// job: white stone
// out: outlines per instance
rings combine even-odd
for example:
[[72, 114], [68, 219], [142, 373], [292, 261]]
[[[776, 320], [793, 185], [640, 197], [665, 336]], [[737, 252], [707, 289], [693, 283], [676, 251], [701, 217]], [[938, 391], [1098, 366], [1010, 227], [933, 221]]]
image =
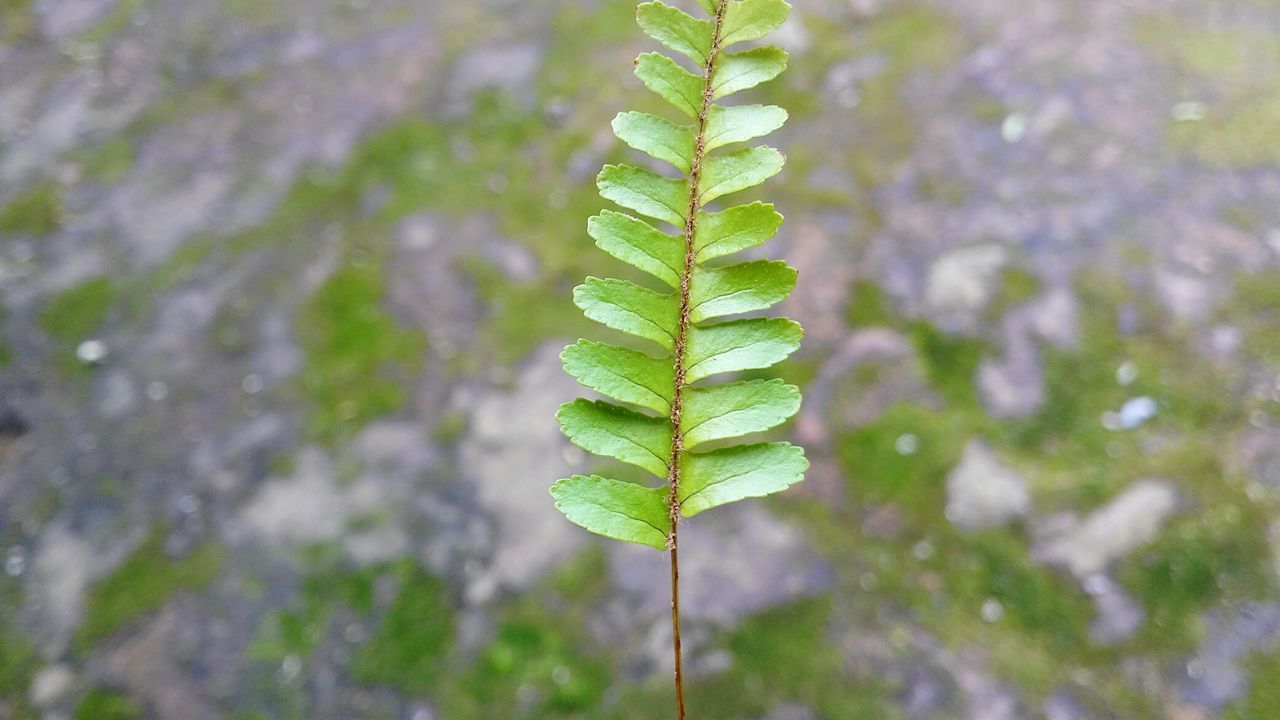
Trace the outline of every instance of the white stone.
[[947, 497], [946, 516], [957, 526], [966, 529], [977, 529], [998, 526], [1024, 516], [1029, 512], [1031, 501], [1024, 478], [1016, 471], [1003, 464], [983, 441], [974, 439], [967, 445], [959, 462], [948, 476], [946, 483]]
[[1081, 580], [1105, 571], [1110, 565], [1155, 538], [1161, 526], [1178, 508], [1179, 498], [1174, 486], [1167, 481], [1147, 479], [1137, 481], [1109, 502], [1083, 518], [1052, 534], [1035, 548], [1035, 554], [1042, 561], [1064, 567]]
[[[809, 548], [803, 530], [768, 513], [760, 503], [740, 503], [701, 515], [680, 527], [680, 539], [690, 547], [715, 548], [714, 552], [681, 553], [681, 581], [682, 615], [727, 626], [765, 608], [824, 590], [831, 583], [828, 563]], [[615, 585], [627, 595], [638, 599], [641, 615], [659, 617], [669, 610], [669, 567], [665, 556], [645, 547], [628, 543], [609, 544], [610, 569]]]
[[136, 404], [136, 391], [135, 386], [128, 374], [122, 371], [115, 371], [105, 375], [97, 391], [98, 399], [98, 410], [104, 416], [111, 419], [119, 418], [126, 415], [132, 411]]
[[349, 500], [334, 479], [335, 471], [331, 459], [319, 448], [306, 448], [298, 454], [295, 473], [290, 478], [270, 479], [242, 511], [241, 520], [257, 535], [272, 542], [316, 542], [336, 539], [342, 534], [351, 511]]
[[96, 570], [105, 564], [100, 551], [61, 525], [56, 525], [45, 532], [41, 538], [32, 562], [32, 578], [41, 624], [48, 635], [49, 650], [62, 650], [81, 618], [84, 593]]
[[980, 363], [976, 379], [979, 395], [983, 405], [990, 415], [997, 418], [1025, 417], [1031, 414], [1041, 406], [1045, 398], [1045, 387], [1039, 352], [1033, 342], [1024, 334], [1019, 333], [1008, 338], [1005, 357], [997, 359], [987, 358]]
[[460, 447], [461, 463], [475, 488], [477, 499], [495, 523], [495, 545], [490, 564], [469, 578], [468, 597], [477, 603], [491, 596], [501, 588], [522, 588], [584, 545], [589, 535], [565, 520], [546, 493], [551, 480], [571, 474], [561, 449], [567, 444], [554, 421], [550, 420], [561, 403], [579, 392], [578, 386], [563, 372], [559, 356], [563, 343], [549, 341], [533, 353], [518, 376], [515, 390], [497, 389], [487, 391], [468, 404], [473, 409], [470, 431]]
[[53, 705], [66, 696], [73, 686], [75, 679], [74, 672], [65, 664], [56, 664], [42, 668], [35, 674], [30, 687], [30, 697], [33, 704], [41, 708], [47, 708]]
[[941, 313], [968, 312], [979, 310], [989, 302], [996, 287], [998, 275], [1009, 260], [1007, 250], [1001, 245], [990, 243], [958, 249], [938, 259], [929, 270], [926, 291], [926, 301], [931, 308]]

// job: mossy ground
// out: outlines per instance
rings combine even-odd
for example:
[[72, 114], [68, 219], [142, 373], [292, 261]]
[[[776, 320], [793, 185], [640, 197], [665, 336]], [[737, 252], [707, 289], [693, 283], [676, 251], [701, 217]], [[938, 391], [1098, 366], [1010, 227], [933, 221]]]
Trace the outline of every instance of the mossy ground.
[[133, 167], [136, 161], [133, 145], [127, 137], [115, 136], [91, 148], [77, 153], [73, 156], [87, 177], [96, 182], [113, 183], [123, 178]]
[[25, 234], [38, 237], [48, 235], [61, 227], [63, 212], [62, 192], [60, 187], [52, 181], [46, 181], [36, 185], [12, 200], [5, 206], [0, 209], [0, 234]]
[[[927, 629], [950, 648], [984, 648], [995, 672], [1037, 700], [1083, 673], [1095, 678], [1085, 700], [1132, 718], [1159, 717], [1157, 701], [1128, 688], [1115, 670], [1121, 656], [1138, 655], [1174, 664], [1195, 643], [1203, 610], [1260, 594], [1269, 585], [1263, 514], [1225, 467], [1221, 449], [1246, 419], [1233, 398], [1236, 378], [1210, 363], [1152, 307], [1111, 278], [1090, 277], [1081, 285], [1082, 343], [1069, 350], [1042, 347], [1048, 399], [1030, 419], [996, 422], [984, 415], [974, 391], [974, 374], [981, 359], [998, 351], [998, 338], [949, 335], [923, 319], [904, 317], [875, 282], [857, 283], [847, 315], [851, 325], [894, 327], [911, 340], [933, 399], [905, 398], [866, 425], [841, 430], [836, 451], [847, 477], [847, 502], [832, 508], [789, 496], [773, 506], [797, 521], [837, 570], [833, 593], [768, 610], [707, 641], [733, 658], [729, 668], [691, 681], [691, 711], [707, 720], [763, 716], [789, 700], [811, 706], [823, 718], [892, 718], [899, 689], [869, 668], [851, 666], [838, 635], [856, 623]], [[231, 261], [270, 249], [312, 247], [330, 226], [339, 229], [337, 270], [300, 304], [294, 319], [304, 358], [302, 390], [311, 438], [340, 444], [366, 424], [406, 407], [409, 383], [432, 359], [426, 338], [395, 316], [384, 279], [397, 222], [425, 210], [453, 219], [484, 214], [504, 238], [526, 245], [538, 262], [533, 278], [512, 281], [479, 252], [459, 256], [454, 267], [471, 280], [487, 314], [475, 343], [453, 367], [461, 373], [519, 360], [545, 339], [596, 333], [571, 306], [569, 289], [585, 275], [630, 272], [591, 248], [583, 220], [604, 205], [589, 182], [597, 167], [627, 154], [596, 139], [618, 109], [659, 110], [661, 102], [616, 81], [638, 48], [631, 2], [565, 6], [555, 13], [532, 107], [498, 92], [481, 92], [466, 119], [410, 119], [389, 123], [362, 141], [342, 169], [312, 168], [264, 224], [229, 239], [193, 240], [141, 281], [95, 279], [50, 300], [39, 322], [60, 343], [81, 339], [124, 308], [131, 319], [159, 293]], [[350, 676], [358, 684], [428, 699], [443, 717], [640, 719], [670, 717], [670, 691], [664, 673], [650, 684], [630, 682], [616, 650], [591, 631], [609, 590], [604, 555], [593, 551], [573, 560], [527, 595], [498, 602], [491, 631], [474, 652], [461, 651], [454, 590], [411, 560], [358, 569], [329, 558], [307, 561], [295, 603], [269, 617], [247, 657], [273, 665], [242, 718], [312, 717], [304, 690], [279, 688], [275, 667], [290, 655], [308, 662], [354, 618], [371, 630], [351, 647]], [[922, 120], [908, 99], [923, 78], [966, 56], [965, 28], [943, 9], [913, 2], [864, 17], [814, 13], [805, 20], [811, 48], [781, 82], [755, 91], [753, 100], [783, 104], [807, 136], [789, 146], [788, 179], [768, 192], [787, 212], [838, 209], [861, 223], [849, 243], [863, 243], [879, 221], [870, 198], [919, 147]], [[1021, 526], [965, 534], [945, 520], [945, 476], [972, 437], [982, 437], [1031, 480], [1037, 513], [1091, 510], [1140, 477], [1156, 475], [1176, 481], [1189, 506], [1157, 539], [1118, 569], [1117, 577], [1144, 606], [1150, 620], [1139, 636], [1115, 648], [1096, 648], [1087, 638], [1093, 607], [1072, 580], [1033, 561]], [[1236, 167], [1273, 159], [1274, 87], [1256, 87], [1253, 57], [1271, 57], [1266, 41], [1221, 32], [1170, 46], [1192, 92], [1222, 82], [1204, 123], [1170, 123], [1168, 145], [1202, 162]], [[222, 550], [208, 545], [182, 560], [168, 557], [157, 534], [90, 592], [78, 643], [85, 651], [163, 605], [176, 592], [208, 586], [221, 563]], [[1280, 365], [1274, 329], [1280, 279], [1264, 272], [1241, 280], [1228, 314], [1243, 321], [1245, 352], [1262, 364]], [[62, 227], [61, 187], [44, 182], [0, 209], [0, 233], [45, 236]], [[217, 79], [151, 107], [129, 130], [138, 134], [178, 117], [244, 101], [244, 87]], [[0, 608], [0, 698], [26, 687], [37, 660]], [[133, 167], [132, 142], [114, 138], [74, 158], [96, 182], [120, 181]], [[1100, 415], [1143, 393], [1157, 400], [1159, 417], [1133, 432], [1118, 435], [1099, 426]], [[1034, 275], [1007, 270], [986, 318], [992, 321], [1041, 292]], [[833, 68], [852, 59], [880, 63], [843, 102], [823, 88]], [[1274, 674], [1274, 658], [1258, 656], [1253, 694], [1232, 709], [1241, 720], [1277, 703], [1264, 680]], [[973, 191], [961, 181], [925, 175], [918, 192], [932, 202], [962, 206]], [[833, 138], [805, 125], [831, 102], [857, 103]], [[959, 110], [992, 125], [1007, 113], [1002, 102], [980, 96]], [[851, 187], [829, 187], [809, 174], [830, 164], [851, 175]], [[801, 382], [814, 374], [817, 360], [803, 357], [780, 368], [783, 375]], [[7, 34], [20, 31], [30, 3], [0, 9]], [[108, 33], [138, 5], [128, 2], [86, 38]], [[889, 509], [891, 532], [866, 531], [868, 513]], [[1135, 310], [1141, 330], [1123, 335], [1116, 330], [1119, 311]], [[219, 347], [244, 349], [234, 317], [211, 332], [235, 336]], [[465, 419], [441, 418], [438, 440], [456, 439]], [[1118, 385], [1114, 369], [1127, 361], [1139, 369], [1133, 385]], [[983, 605], [995, 601], [1005, 614], [993, 623], [982, 620]], [[452, 53], [476, 38], [475, 31], [446, 39]], [[899, 450], [905, 435], [916, 437], [912, 453]], [[108, 709], [116, 695], [96, 690]], [[449, 12], [480, 12], [462, 3]]]
[[1280, 675], [1280, 649], [1269, 653], [1262, 652], [1252, 653], [1247, 665], [1251, 681], [1250, 691], [1243, 698], [1231, 704], [1224, 713], [1224, 720], [1252, 720], [1266, 718], [1272, 716], [1280, 706], [1280, 684], [1275, 681]]
[[76, 342], [85, 339], [105, 322], [110, 312], [117, 290], [115, 283], [110, 278], [101, 276], [84, 280], [52, 297], [41, 310], [38, 319], [40, 327], [53, 338], [66, 342]]
[[10, 345], [6, 341], [3, 333], [3, 329], [8, 316], [8, 312], [4, 305], [0, 302], [0, 369], [4, 368], [13, 362], [13, 351]]
[[28, 689], [40, 661], [35, 644], [25, 633], [20, 621], [23, 602], [20, 584], [8, 576], [0, 576], [0, 716], [10, 717], [14, 720], [34, 720], [38, 717], [36, 709], [30, 705]]
[[3, 30], [0, 40], [9, 43], [17, 43], [29, 38], [35, 28], [36, 21], [33, 10], [34, 0], [11, 0], [0, 7], [0, 26]]
[[[1232, 380], [1205, 363], [1153, 308], [1100, 279], [1082, 284], [1082, 344], [1070, 351], [1043, 347], [1047, 401], [1031, 418], [1000, 422], [987, 418], [978, 401], [973, 380], [980, 361], [997, 351], [996, 338], [956, 336], [923, 320], [904, 318], [874, 282], [855, 285], [848, 316], [852, 325], [896, 327], [910, 338], [937, 406], [904, 400], [872, 422], [841, 435], [837, 451], [847, 475], [850, 506], [833, 510], [786, 501], [840, 568], [840, 592], [868, 606], [891, 601], [949, 645], [986, 647], [997, 674], [1042, 698], [1075, 673], [1092, 673], [1098, 696], [1137, 717], [1155, 716], [1155, 700], [1131, 692], [1109, 669], [1129, 651], [1173, 658], [1195, 640], [1198, 614], [1222, 600], [1253, 596], [1265, 582], [1261, 516], [1225, 474], [1214, 445], [1242, 421], [1220, 393]], [[367, 142], [341, 174], [297, 190], [269, 228], [302, 224], [314, 215], [357, 207], [372, 187], [385, 191], [370, 228], [383, 231], [396, 219], [424, 209], [450, 214], [482, 212], [496, 218], [499, 230], [528, 245], [540, 263], [537, 279], [514, 283], [477, 253], [457, 261], [491, 311], [481, 345], [503, 361], [517, 360], [544, 338], [589, 333], [568, 304], [568, 290], [583, 274], [599, 271], [581, 222], [601, 205], [588, 183], [568, 179], [563, 171], [619, 102], [608, 82], [583, 83], [578, 75], [605, 66], [582, 59], [617, 54], [608, 30], [629, 26], [631, 9], [608, 3], [595, 13], [565, 12], [556, 20], [556, 37], [537, 82], [547, 108], [555, 101], [576, 109], [567, 118], [520, 107], [500, 94], [481, 94], [468, 122], [412, 121], [388, 128]], [[398, 570], [422, 581], [422, 597], [383, 609], [382, 627], [353, 663], [360, 680], [431, 697], [443, 711], [466, 714], [500, 706], [506, 718], [574, 717], [602, 707], [618, 718], [664, 717], [667, 688], [618, 688], [607, 651], [564, 619], [584, 620], [591, 589], [566, 596], [546, 587], [502, 611], [492, 639], [476, 658], [453, 664], [447, 598], [420, 570]], [[960, 533], [946, 521], [944, 477], [973, 437], [983, 437], [1009, 462], [1029, 473], [1038, 512], [1093, 509], [1139, 477], [1155, 474], [1176, 480], [1193, 504], [1158, 541], [1128, 562], [1119, 574], [1150, 613], [1148, 629], [1122, 647], [1098, 648], [1087, 637], [1094, 608], [1073, 580], [1032, 560], [1022, 528]], [[830, 641], [831, 602], [819, 598], [771, 611], [716, 640], [736, 659], [731, 669], [695, 683], [690, 695], [700, 716], [731, 718], [764, 713], [788, 699], [803, 699], [828, 717], [889, 717], [893, 689], [847, 669]], [[877, 142], [849, 144], [857, 183], [873, 188], [913, 150], [918, 136], [902, 93], [915, 72], [953, 61], [962, 45], [954, 19], [914, 5], [852, 27], [862, 52], [883, 57], [886, 69], [859, 84], [859, 124]], [[761, 89], [761, 100], [783, 103], [799, 121], [816, 110], [813, 91], [838, 57], [821, 55], [847, 27], [811, 19], [815, 53], [783, 86]], [[1098, 425], [1101, 414], [1142, 393], [1157, 399], [1160, 417], [1135, 433], [1120, 436]], [[1005, 271], [987, 317], [993, 321], [1041, 292], [1038, 278], [1017, 268]], [[315, 605], [306, 603], [300, 615], [281, 620], [284, 648], [305, 655], [314, 644]], [[892, 507], [900, 528], [888, 538], [861, 531], [864, 508]], [[1137, 335], [1119, 335], [1116, 314], [1131, 304], [1148, 320]], [[795, 202], [859, 207], [849, 194], [795, 193]], [[1114, 369], [1127, 361], [1139, 367], [1132, 386], [1117, 385]], [[820, 162], [799, 147], [789, 167], [799, 175]], [[984, 623], [981, 608], [994, 601], [1004, 610], [1001, 619]], [[1152, 438], [1172, 438], [1166, 449], [1151, 454], [1142, 448]], [[916, 450], [904, 455], [898, 441], [913, 434]], [[398, 664], [422, 669], [409, 677], [395, 671]], [[978, 107], [994, 123], [1004, 110]], [[1192, 428], [1208, 428], [1207, 440], [1193, 437]], [[592, 162], [620, 157], [616, 148]]]
[[[265, 628], [251, 656], [276, 662], [292, 654], [308, 663], [321, 643], [334, 641], [342, 624], [354, 619], [369, 623], [369, 636], [354, 646], [350, 663], [352, 678], [364, 686], [393, 688], [406, 696], [428, 699], [443, 717], [501, 717], [516, 720], [566, 720], [589, 717], [616, 720], [642, 720], [669, 716], [671, 699], [667, 682], [627, 683], [614, 644], [591, 631], [611, 591], [605, 555], [592, 549], [564, 563], [529, 593], [498, 603], [493, 625], [477, 649], [464, 652], [458, 644], [457, 600], [442, 580], [407, 560], [356, 571], [344, 565], [333, 552], [320, 551], [307, 562], [313, 570], [301, 580], [299, 606], [276, 617]], [[732, 631], [716, 634], [710, 650], [727, 652], [734, 660], [729, 668], [690, 683], [691, 712], [712, 719], [730, 720], [765, 713], [786, 702], [816, 703], [825, 718], [893, 718], [891, 689], [875, 678], [848, 669], [834, 641], [832, 601], [821, 597], [798, 601], [754, 616]], [[395, 591], [386, 599], [378, 601], [373, 588], [389, 580]], [[306, 717], [306, 701], [299, 699], [295, 715]]]
[[143, 720], [144, 716], [142, 707], [128, 696], [106, 688], [94, 688], [84, 695], [77, 705], [73, 714], [73, 720]]
[[53, 340], [57, 366], [67, 378], [82, 377], [86, 368], [76, 357], [77, 344], [90, 338], [110, 317], [119, 292], [119, 284], [110, 277], [100, 276], [84, 280], [56, 294], [45, 303], [37, 317], [38, 326]]
[[[1231, 396], [1233, 375], [1205, 359], [1159, 308], [1128, 290], [1114, 278], [1087, 276], [1079, 285], [1082, 342], [1072, 350], [1043, 347], [1047, 401], [1028, 419], [990, 420], [977, 405], [973, 382], [977, 362], [994, 351], [984, 340], [948, 336], [927, 323], [900, 318], [883, 292], [869, 282], [853, 289], [847, 318], [858, 326], [895, 326], [912, 338], [925, 376], [945, 404], [929, 408], [907, 400], [890, 406], [872, 423], [845, 431], [836, 445], [855, 507], [832, 510], [796, 507], [832, 557], [842, 557], [838, 549], [856, 548], [840, 562], [851, 593], [864, 592], [869, 577], [878, 598], [908, 607], [916, 618], [949, 643], [986, 647], [999, 674], [1015, 682], [1034, 698], [1050, 692], [1074, 671], [1094, 677], [1094, 689], [1111, 708], [1128, 708], [1134, 717], [1156, 717], [1159, 704], [1107, 676], [1120, 657], [1128, 653], [1173, 658], [1189, 651], [1200, 638], [1199, 618], [1210, 608], [1263, 596], [1274, 584], [1266, 530], [1271, 509], [1250, 499], [1225, 466], [1222, 443], [1247, 421]], [[1017, 527], [972, 533], [956, 531], [944, 517], [946, 473], [956, 464], [966, 441], [981, 436], [1007, 461], [1028, 475], [1037, 512], [1091, 510], [1140, 477], [1173, 479], [1188, 504], [1152, 544], [1138, 551], [1119, 568], [1119, 578], [1143, 605], [1148, 620], [1137, 637], [1113, 647], [1097, 647], [1087, 636], [1094, 609], [1073, 580], [1030, 559], [1028, 537]], [[1104, 429], [1099, 417], [1141, 394], [1155, 399], [1159, 415], [1138, 429], [1122, 433]], [[889, 509], [898, 527], [886, 538], [859, 530], [865, 508]], [[1036, 292], [1036, 283], [1007, 273], [999, 296], [1020, 304]], [[1245, 280], [1241, 295], [1264, 314], [1269, 285]], [[1117, 327], [1122, 308], [1140, 319], [1137, 331], [1122, 335]], [[999, 621], [982, 622], [981, 606], [994, 599], [1004, 611]], [[1130, 385], [1117, 382], [1116, 369], [1127, 362], [1138, 370]], [[915, 439], [906, 452], [899, 440], [907, 434]]]
[[159, 609], [178, 591], [203, 591], [216, 579], [224, 560], [224, 550], [213, 544], [202, 545], [183, 558], [172, 558], [164, 547], [164, 531], [157, 529], [117, 568], [89, 589], [85, 602], [84, 617], [76, 632], [76, 646], [86, 650], [123, 628]]
[[363, 266], [349, 265], [339, 270], [319, 288], [299, 316], [300, 341], [308, 357], [302, 372], [303, 385], [314, 406], [310, 424], [312, 434], [327, 441], [347, 434], [375, 418], [392, 413], [404, 405], [410, 391], [412, 377], [421, 364], [426, 344], [421, 334], [402, 327], [383, 308], [383, 275], [380, 267], [371, 264]]
[[1280, 151], [1273, 140], [1280, 132], [1280, 51], [1280, 39], [1256, 27], [1230, 25], [1210, 31], [1191, 26], [1177, 19], [1154, 15], [1136, 29], [1138, 39], [1172, 62], [1179, 75], [1180, 90], [1189, 101], [1203, 103], [1204, 118], [1192, 119], [1172, 117], [1166, 130], [1166, 141], [1171, 148], [1208, 164], [1230, 168], [1262, 167], [1280, 162]]

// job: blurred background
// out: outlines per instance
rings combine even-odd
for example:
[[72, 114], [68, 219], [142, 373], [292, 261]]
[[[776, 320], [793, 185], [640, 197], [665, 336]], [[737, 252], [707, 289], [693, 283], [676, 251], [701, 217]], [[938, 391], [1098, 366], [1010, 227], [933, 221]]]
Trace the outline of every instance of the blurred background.
[[[559, 370], [558, 350], [578, 335], [605, 337], [570, 305], [570, 288], [585, 276], [626, 273], [584, 235], [600, 164], [627, 158], [607, 123], [621, 109], [669, 112], [629, 74], [634, 55], [656, 47], [635, 28], [632, 0], [273, 0], [2, 0], [0, 31], [0, 717], [5, 720], [670, 719], [666, 556], [646, 548], [602, 541], [563, 520], [546, 493], [554, 479], [595, 465], [561, 438], [552, 413], [581, 390]], [[772, 140], [790, 155], [786, 171], [753, 196], [774, 201], [789, 221], [762, 253], [798, 267], [801, 285], [782, 310], [807, 328], [806, 346], [778, 372], [806, 389], [802, 415], [781, 432], [809, 448], [809, 480], [782, 495], [707, 512], [682, 530], [690, 716], [699, 720], [1276, 719], [1280, 713], [1280, 3], [1275, 0], [799, 0], [776, 40], [792, 53], [792, 69], [749, 99], [788, 107], [793, 120]]]

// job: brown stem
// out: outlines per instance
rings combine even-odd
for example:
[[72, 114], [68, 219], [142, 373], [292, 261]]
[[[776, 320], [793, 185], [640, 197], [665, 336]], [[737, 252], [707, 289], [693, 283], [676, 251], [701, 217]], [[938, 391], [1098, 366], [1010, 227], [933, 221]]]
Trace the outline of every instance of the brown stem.
[[673, 433], [667, 481], [668, 491], [667, 503], [670, 515], [670, 532], [668, 538], [671, 572], [671, 610], [673, 633], [674, 675], [678, 720], [686, 720], [683, 687], [683, 670], [680, 627], [679, 594], [678, 525], [681, 516], [679, 495], [680, 461], [684, 450], [681, 418], [686, 377], [685, 356], [688, 332], [691, 322], [690, 281], [696, 261], [695, 241], [696, 219], [700, 206], [699, 182], [705, 150], [705, 131], [713, 94], [712, 79], [721, 40], [721, 31], [727, 0], [720, 0], [715, 14], [713, 36], [704, 69], [704, 84], [701, 107], [697, 121], [694, 152], [689, 177], [690, 195], [684, 231], [685, 254], [680, 286], [680, 316], [673, 350], [674, 364], [674, 390], [670, 416]]
[[679, 572], [677, 530], [673, 523], [670, 538], [670, 558], [672, 593], [672, 604], [673, 645], [675, 676], [675, 688], [678, 716], [679, 720], [685, 720], [685, 706], [683, 692], [682, 654], [681, 643], [679, 607]]

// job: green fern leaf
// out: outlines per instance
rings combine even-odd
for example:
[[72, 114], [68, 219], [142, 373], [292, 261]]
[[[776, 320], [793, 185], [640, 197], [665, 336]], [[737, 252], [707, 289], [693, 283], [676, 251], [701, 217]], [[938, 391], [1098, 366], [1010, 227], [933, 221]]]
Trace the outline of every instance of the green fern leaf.
[[729, 2], [725, 10], [719, 46], [724, 47], [741, 42], [759, 39], [781, 26], [789, 14], [789, 6], [782, 0], [741, 0], [737, 2]]
[[802, 399], [798, 388], [775, 379], [743, 381], [705, 387], [693, 387], [689, 389], [681, 419], [681, 430], [686, 448], [691, 449], [706, 442], [734, 438], [770, 429], [786, 421], [798, 411]]
[[752, 318], [721, 323], [708, 326], [690, 326], [688, 348], [686, 356], [686, 382], [691, 383], [721, 373], [767, 368], [786, 358], [799, 347], [803, 332], [798, 324], [784, 318]]
[[690, 125], [648, 113], [621, 111], [612, 122], [613, 133], [630, 148], [671, 166], [679, 178], [628, 165], [607, 165], [596, 179], [601, 196], [625, 209], [677, 229], [675, 235], [628, 213], [605, 209], [588, 220], [587, 232], [601, 250], [655, 278], [657, 288], [622, 280], [590, 277], [574, 290], [574, 302], [591, 320], [654, 344], [646, 351], [581, 339], [562, 353], [565, 371], [585, 386], [618, 403], [577, 399], [562, 406], [556, 417], [568, 439], [591, 454], [631, 464], [656, 477], [653, 487], [583, 474], [559, 480], [551, 489], [557, 505], [572, 522], [610, 538], [675, 550], [680, 519], [726, 503], [780, 491], [801, 480], [808, 465], [802, 449], [784, 442], [729, 445], [704, 452], [703, 445], [730, 441], [774, 429], [799, 411], [800, 389], [779, 380], [707, 381], [714, 376], [770, 367], [797, 350], [804, 332], [785, 317], [733, 317], [765, 310], [785, 299], [796, 284], [796, 272], [781, 261], [764, 260], [711, 265], [706, 262], [761, 245], [776, 233], [783, 219], [770, 204], [759, 202], [713, 209], [708, 204], [756, 186], [780, 172], [786, 158], [769, 146], [726, 147], [761, 138], [782, 126], [788, 115], [781, 107], [755, 104], [719, 105], [713, 101], [772, 79], [786, 68], [788, 54], [775, 47], [759, 47], [731, 54], [725, 47], [761, 38], [784, 23], [790, 7], [782, 0], [699, 0], [711, 18], [697, 18], [663, 2], [645, 2], [637, 8], [637, 21], [647, 35], [693, 61], [701, 73], [693, 73], [660, 52], [640, 54], [634, 70], [644, 84], [693, 121]]
[[674, 345], [680, 309], [677, 297], [647, 289], [626, 281], [589, 277], [585, 283], [575, 288], [574, 301], [587, 317], [614, 329], [656, 342], [670, 350]]
[[690, 285], [690, 320], [694, 322], [766, 309], [787, 297], [795, 286], [796, 272], [783, 262], [762, 260], [724, 267], [710, 268], [695, 266]]
[[582, 340], [564, 350], [561, 357], [566, 372], [588, 388], [619, 401], [650, 409], [666, 416], [670, 411], [674, 393], [674, 371], [669, 358], [656, 358], [634, 350], [597, 342]]
[[713, 30], [711, 21], [697, 19], [676, 8], [661, 2], [656, 1], [640, 4], [637, 9], [637, 21], [646, 34], [668, 47], [687, 56], [699, 65], [705, 64], [710, 53], [713, 40]]
[[680, 126], [665, 119], [647, 113], [625, 112], [618, 115], [612, 124], [615, 135], [632, 148], [645, 153], [657, 159], [669, 162], [683, 172], [689, 173], [695, 150], [695, 134], [692, 126]]
[[595, 240], [598, 247], [621, 261], [628, 263], [656, 277], [674, 289], [679, 287], [683, 264], [684, 251], [681, 240], [663, 233], [644, 222], [623, 213], [606, 210], [588, 220], [588, 234]]
[[606, 537], [666, 549], [670, 523], [663, 489], [646, 487], [602, 477], [577, 475], [557, 482], [551, 490], [556, 505], [571, 521]]
[[574, 444], [591, 453], [616, 459], [648, 471], [658, 476], [666, 476], [672, 439], [670, 422], [664, 418], [657, 418], [602, 401], [595, 402], [579, 399], [562, 406], [556, 416], [565, 434]]
[[647, 170], [624, 165], [606, 165], [597, 178], [597, 185], [602, 196], [620, 205], [649, 217], [676, 225], [683, 225], [688, 199], [688, 180], [671, 180]]
[[635, 74], [648, 88], [671, 103], [691, 118], [696, 119], [700, 116], [704, 84], [702, 79], [681, 67], [673, 60], [658, 53], [645, 53], [638, 57], [635, 64]]
[[781, 171], [785, 161], [784, 156], [774, 148], [762, 146], [742, 149], [725, 155], [707, 157], [700, 184], [699, 201], [704, 204], [722, 196], [753, 187]]
[[736, 54], [726, 53], [719, 65], [715, 68], [710, 85], [713, 99], [719, 99], [743, 90], [751, 88], [775, 78], [785, 70], [788, 62], [788, 54], [783, 50], [773, 47], [762, 47]]
[[781, 127], [789, 116], [786, 111], [777, 106], [751, 105], [741, 105], [728, 107], [713, 106], [708, 114], [708, 120], [704, 140], [705, 150], [709, 151], [727, 145], [752, 139], [768, 134]]
[[699, 212], [694, 237], [696, 260], [702, 262], [761, 245], [775, 234], [783, 221], [781, 214], [777, 213], [771, 204], [757, 202], [747, 205], [736, 206], [720, 212]]
[[802, 479], [808, 465], [801, 448], [787, 443], [767, 443], [726, 448], [706, 453], [688, 453], [681, 458], [681, 473], [684, 479], [679, 490], [680, 508], [683, 516], [689, 517], [708, 509], [751, 497], [759, 497], [783, 490]]

